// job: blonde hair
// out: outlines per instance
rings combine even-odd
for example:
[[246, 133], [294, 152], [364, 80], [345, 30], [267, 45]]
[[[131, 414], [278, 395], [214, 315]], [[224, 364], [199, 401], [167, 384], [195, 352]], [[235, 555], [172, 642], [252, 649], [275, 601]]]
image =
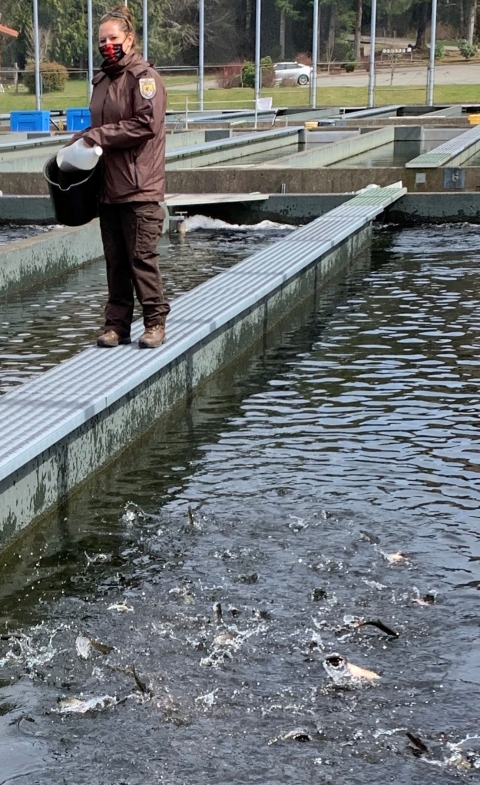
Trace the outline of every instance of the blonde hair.
[[132, 14], [126, 6], [118, 6], [100, 18], [100, 24], [110, 20], [115, 22], [121, 30], [127, 34], [133, 34], [135, 40], [135, 29]]

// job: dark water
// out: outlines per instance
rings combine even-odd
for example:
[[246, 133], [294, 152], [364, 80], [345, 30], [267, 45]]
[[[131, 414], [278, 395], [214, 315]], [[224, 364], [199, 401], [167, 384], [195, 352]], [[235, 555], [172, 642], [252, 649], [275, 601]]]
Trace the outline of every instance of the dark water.
[[[6, 556], [1, 574], [2, 628], [19, 637], [0, 641], [0, 720], [1, 784], [27, 785], [53, 783], [353, 783], [453, 783], [478, 779], [478, 739], [453, 747], [478, 729], [480, 678], [477, 605], [480, 582], [480, 498], [478, 434], [480, 301], [476, 227], [447, 227], [378, 231], [371, 257], [362, 257], [343, 280], [290, 316], [271, 342], [209, 382], [186, 407], [178, 407], [116, 463], [105, 470]], [[381, 676], [377, 682], [335, 685], [322, 667], [323, 658], [334, 651]], [[82, 714], [62, 714], [57, 700], [67, 697], [89, 699], [108, 696], [121, 702]], [[79, 633], [116, 648], [81, 660], [74, 648]], [[351, 617], [379, 620], [399, 634], [393, 638], [373, 626], [356, 627]], [[406, 734], [407, 728], [429, 748], [417, 756]], [[435, 595], [433, 605], [418, 605], [413, 598]], [[391, 564], [387, 556], [400, 550], [407, 557]], [[212, 608], [221, 602], [223, 623]], [[109, 609], [120, 602], [130, 610]]]
[[[0, 393], [4, 393], [35, 376], [94, 343], [103, 326], [103, 312], [107, 294], [105, 262], [100, 259], [49, 281], [38, 287], [0, 296]], [[173, 299], [254, 252], [264, 245], [277, 241], [292, 230], [279, 228], [266, 222], [248, 230], [224, 231], [207, 227], [214, 222], [200, 216], [189, 219], [192, 227], [199, 226], [205, 228], [185, 234], [163, 237], [160, 250], [166, 297]]]
[[30, 238], [48, 231], [54, 230], [55, 227], [50, 226], [32, 225], [16, 225], [12, 224], [4, 225], [0, 224], [0, 245], [8, 243], [17, 240]]
[[397, 166], [402, 167], [408, 162], [421, 154], [430, 150], [440, 143], [435, 141], [427, 143], [411, 142], [399, 142], [387, 144], [336, 163], [329, 165], [334, 168], [355, 167], [357, 166], [364, 168], [386, 166]]

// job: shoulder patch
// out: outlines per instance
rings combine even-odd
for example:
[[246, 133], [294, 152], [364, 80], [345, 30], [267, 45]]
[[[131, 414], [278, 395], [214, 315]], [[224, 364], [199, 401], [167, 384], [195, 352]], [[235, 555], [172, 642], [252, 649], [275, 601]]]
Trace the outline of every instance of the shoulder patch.
[[153, 99], [156, 94], [156, 89], [155, 78], [140, 78], [139, 80], [140, 92], [143, 98], [148, 99]]

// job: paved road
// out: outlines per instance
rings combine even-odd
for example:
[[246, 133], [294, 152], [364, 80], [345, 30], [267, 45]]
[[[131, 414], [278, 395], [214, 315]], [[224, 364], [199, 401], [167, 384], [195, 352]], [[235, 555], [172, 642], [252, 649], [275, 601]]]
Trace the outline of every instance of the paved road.
[[[427, 64], [404, 66], [399, 64], [395, 68], [392, 81], [391, 68], [383, 67], [377, 69], [376, 86], [410, 86], [425, 85], [427, 76]], [[454, 84], [480, 84], [480, 64], [475, 63], [465, 64], [438, 65], [435, 68], [435, 83], [439, 85]], [[368, 82], [368, 72], [362, 69], [350, 74], [337, 74], [328, 76], [325, 72], [321, 72], [318, 77], [318, 86], [365, 86]]]
[[[393, 83], [391, 77], [391, 69], [386, 65], [377, 68], [376, 81], [376, 86], [422, 86], [426, 84], [427, 74], [427, 63], [408, 65], [397, 64], [393, 76]], [[480, 63], [467, 63], [436, 65], [435, 72], [435, 83], [439, 85], [452, 84], [479, 84], [479, 101], [480, 99]], [[329, 86], [343, 86], [362, 87], [368, 85], [368, 73], [363, 67], [350, 74], [344, 72], [328, 75], [324, 71], [318, 73], [318, 87]], [[169, 87], [169, 92], [176, 91], [180, 92], [195, 91], [199, 87], [195, 81], [190, 84], [174, 87]], [[214, 79], [205, 79], [205, 89], [212, 89], [218, 86]]]

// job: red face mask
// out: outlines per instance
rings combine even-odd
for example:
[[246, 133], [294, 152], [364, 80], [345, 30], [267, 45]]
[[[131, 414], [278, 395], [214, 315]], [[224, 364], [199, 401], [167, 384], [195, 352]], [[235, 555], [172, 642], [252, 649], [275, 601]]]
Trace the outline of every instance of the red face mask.
[[116, 43], [114, 44], [111, 43], [99, 46], [99, 51], [103, 59], [110, 65], [116, 64], [124, 57], [125, 53], [122, 48], [122, 44]]

